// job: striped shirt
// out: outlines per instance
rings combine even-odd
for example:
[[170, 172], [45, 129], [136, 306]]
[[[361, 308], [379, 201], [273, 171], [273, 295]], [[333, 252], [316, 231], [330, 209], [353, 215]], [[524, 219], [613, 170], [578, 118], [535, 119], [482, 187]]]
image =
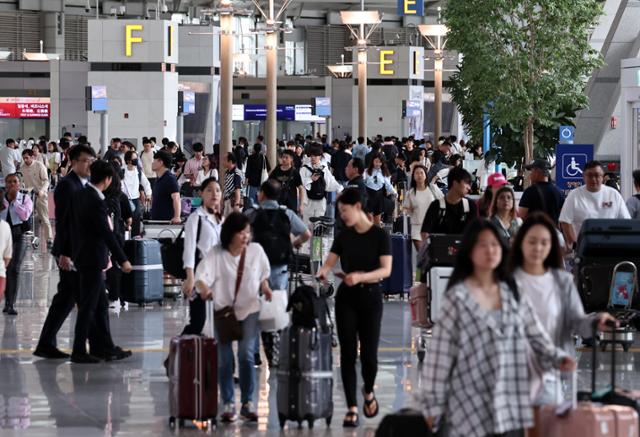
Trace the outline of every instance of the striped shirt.
[[426, 356], [424, 390], [415, 396], [415, 400], [426, 417], [445, 417], [451, 436], [478, 437], [527, 428], [533, 425], [532, 405], [530, 395], [530, 383], [526, 341], [536, 355], [543, 370], [549, 370], [566, 356], [564, 352], [553, 345], [526, 299], [518, 303], [507, 285], [503, 282], [500, 287], [502, 307], [495, 317], [472, 298], [466, 284], [460, 283], [447, 290], [441, 309], [441, 318], [434, 328], [430, 354]]
[[227, 200], [233, 197], [234, 191], [237, 189], [241, 189], [243, 180], [242, 173], [236, 166], [234, 169], [225, 171], [225, 177], [223, 195], [224, 200]]

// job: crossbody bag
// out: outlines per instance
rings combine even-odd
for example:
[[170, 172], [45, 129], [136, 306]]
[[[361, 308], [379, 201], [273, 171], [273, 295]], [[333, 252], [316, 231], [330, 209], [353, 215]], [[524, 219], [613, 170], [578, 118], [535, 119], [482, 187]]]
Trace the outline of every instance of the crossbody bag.
[[234, 308], [243, 275], [246, 255], [246, 248], [242, 253], [239, 262], [235, 286], [234, 299], [232, 304], [214, 312], [215, 327], [218, 335], [218, 341], [222, 344], [227, 344], [237, 340], [242, 340], [243, 336], [243, 332], [241, 322], [236, 319]]

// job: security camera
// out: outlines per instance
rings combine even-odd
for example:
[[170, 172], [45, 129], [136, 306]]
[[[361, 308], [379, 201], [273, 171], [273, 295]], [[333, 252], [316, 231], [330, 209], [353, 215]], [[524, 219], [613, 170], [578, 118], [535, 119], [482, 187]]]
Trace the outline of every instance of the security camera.
[[90, 13], [91, 11], [91, 7], [90, 0], [87, 0], [85, 7], [85, 11], [86, 13]]
[[161, 12], [163, 13], [167, 13], [168, 11], [168, 6], [165, 4], [163, 4], [161, 8]]

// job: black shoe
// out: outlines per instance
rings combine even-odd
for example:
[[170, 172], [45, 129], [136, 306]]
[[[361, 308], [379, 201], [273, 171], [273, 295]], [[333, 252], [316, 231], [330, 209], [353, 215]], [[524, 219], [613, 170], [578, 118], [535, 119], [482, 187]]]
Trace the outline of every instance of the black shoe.
[[7, 309], [6, 314], [9, 315], [16, 315], [18, 314], [16, 310], [12, 307], [11, 307]]
[[100, 359], [92, 355], [87, 354], [77, 355], [73, 355], [72, 353], [71, 358], [71, 362], [81, 364], [95, 364], [100, 362]]
[[70, 357], [70, 355], [61, 351], [58, 349], [53, 347], [51, 348], [41, 348], [37, 347], [33, 353], [33, 355], [39, 357], [47, 359], [66, 359]]
[[124, 350], [118, 346], [116, 346], [110, 353], [105, 356], [105, 361], [116, 361], [124, 359], [129, 357], [132, 356], [132, 351], [128, 350]]
[[2, 311], [3, 313], [7, 313], [8, 311], [8, 307], [5, 306]]
[[258, 367], [262, 365], [261, 356], [260, 358], [260, 353], [255, 353], [254, 356], [254, 366]]

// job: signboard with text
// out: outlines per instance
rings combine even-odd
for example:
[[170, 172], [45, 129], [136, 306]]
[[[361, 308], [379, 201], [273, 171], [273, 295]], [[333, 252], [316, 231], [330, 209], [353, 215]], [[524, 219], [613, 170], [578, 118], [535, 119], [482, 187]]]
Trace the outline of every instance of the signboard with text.
[[400, 16], [424, 16], [424, 0], [397, 0], [397, 14]]
[[573, 189], [583, 185], [583, 178], [584, 168], [586, 164], [593, 159], [594, 154], [593, 145], [558, 144], [556, 151], [556, 183], [558, 187], [565, 195]]
[[[312, 114], [312, 105], [308, 104], [302, 105], [277, 105], [277, 120], [282, 121], [297, 121], [320, 122], [324, 122], [324, 118], [316, 116]], [[234, 104], [232, 112], [232, 121], [261, 121], [266, 120], [267, 114], [266, 106], [259, 104]]]
[[0, 97], [0, 118], [22, 119], [27, 118], [50, 118], [50, 98], [10, 97]]

